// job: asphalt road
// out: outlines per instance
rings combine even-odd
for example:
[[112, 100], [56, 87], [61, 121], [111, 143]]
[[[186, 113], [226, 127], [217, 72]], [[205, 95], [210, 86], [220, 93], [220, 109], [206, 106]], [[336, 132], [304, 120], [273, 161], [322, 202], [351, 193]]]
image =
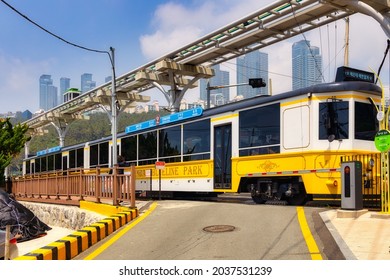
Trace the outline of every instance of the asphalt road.
[[[109, 237], [79, 255], [75, 259], [116, 260], [260, 260], [309, 260], [313, 258], [313, 253], [310, 247], [308, 236], [312, 238], [312, 243], [318, 247], [317, 257], [324, 259], [340, 259], [342, 256], [318, 214], [321, 209], [312, 207], [300, 208], [308, 228], [304, 230], [298, 216], [297, 207], [290, 206], [257, 205], [250, 203], [229, 203], [205, 201], [167, 201], [156, 201], [149, 210], [132, 223], [123, 227]], [[211, 227], [211, 232], [206, 231], [207, 227]]]

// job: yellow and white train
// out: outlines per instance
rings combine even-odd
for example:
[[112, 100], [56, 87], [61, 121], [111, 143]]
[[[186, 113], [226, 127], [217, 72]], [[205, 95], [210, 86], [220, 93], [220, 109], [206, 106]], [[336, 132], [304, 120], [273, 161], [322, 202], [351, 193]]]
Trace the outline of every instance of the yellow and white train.
[[[316, 195], [334, 197], [341, 194], [340, 171], [341, 157], [360, 154], [375, 153], [374, 137], [378, 129], [377, 112], [374, 103], [380, 104], [382, 96], [381, 88], [373, 83], [373, 74], [344, 67], [340, 69], [335, 82], [321, 84], [272, 96], [260, 96], [209, 109], [195, 108], [127, 127], [125, 132], [119, 133], [117, 138], [118, 152], [125, 157], [127, 163], [136, 165], [136, 190], [147, 195], [184, 195], [250, 192], [255, 203], [264, 203], [268, 201], [283, 201], [293, 205], [301, 204]], [[77, 168], [111, 167], [111, 152], [112, 140], [107, 138], [69, 147], [59, 147], [39, 153], [24, 160], [24, 174], [32, 174]], [[165, 168], [161, 170], [161, 180], [155, 162], [164, 163]]]

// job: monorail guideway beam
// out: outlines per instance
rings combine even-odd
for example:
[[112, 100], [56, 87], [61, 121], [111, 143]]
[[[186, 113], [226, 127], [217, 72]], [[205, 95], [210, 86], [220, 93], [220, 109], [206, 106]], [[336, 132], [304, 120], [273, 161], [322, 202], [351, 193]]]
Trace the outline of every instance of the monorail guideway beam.
[[390, 38], [390, 4], [389, 0], [362, 0], [364, 1], [358, 0], [324, 0], [323, 2], [332, 6], [336, 7], [340, 9], [347, 9], [352, 10], [355, 12], [361, 13], [371, 17], [377, 21], [380, 25], [384, 31], [387, 37]]
[[[186, 64], [182, 64], [166, 59], [157, 62], [153, 70], [145, 71], [140, 71], [134, 76], [137, 83], [148, 83], [152, 85], [162, 92], [168, 103], [168, 109], [173, 113], [179, 111], [181, 101], [188, 89], [197, 87], [197, 81], [202, 78], [210, 78], [214, 76], [214, 71], [212, 68], [204, 66], [197, 66]], [[166, 90], [163, 85], [169, 86], [170, 90]]]

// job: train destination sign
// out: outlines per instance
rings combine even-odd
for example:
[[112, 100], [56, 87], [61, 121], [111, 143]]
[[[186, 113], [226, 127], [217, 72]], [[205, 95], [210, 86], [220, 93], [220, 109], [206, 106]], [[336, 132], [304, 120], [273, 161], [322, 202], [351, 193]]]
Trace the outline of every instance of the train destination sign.
[[380, 152], [387, 152], [390, 148], [390, 131], [386, 130], [381, 130], [377, 132], [374, 140], [375, 146]]
[[198, 107], [191, 109], [164, 116], [160, 118], [146, 121], [138, 124], [131, 125], [125, 128], [125, 133], [130, 133], [150, 128], [154, 127], [158, 125], [162, 125], [179, 121], [195, 117], [200, 116], [202, 115], [203, 111], [202, 107]]

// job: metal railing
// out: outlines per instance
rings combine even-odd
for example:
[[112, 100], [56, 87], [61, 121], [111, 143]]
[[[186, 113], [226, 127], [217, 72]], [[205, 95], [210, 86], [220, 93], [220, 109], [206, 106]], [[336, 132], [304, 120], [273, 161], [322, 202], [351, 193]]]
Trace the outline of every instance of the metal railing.
[[30, 200], [55, 203], [74, 204], [81, 200], [91, 200], [99, 203], [105, 201], [110, 202], [114, 205], [120, 205], [121, 202], [126, 202], [130, 204], [130, 207], [135, 207], [135, 165], [127, 168], [114, 167], [109, 173], [107, 168], [103, 169], [99, 168], [83, 169], [85, 168], [69, 169], [65, 171], [57, 172], [40, 173], [39, 175], [32, 175], [16, 177], [12, 177], [12, 192], [16, 199], [26, 200]]

